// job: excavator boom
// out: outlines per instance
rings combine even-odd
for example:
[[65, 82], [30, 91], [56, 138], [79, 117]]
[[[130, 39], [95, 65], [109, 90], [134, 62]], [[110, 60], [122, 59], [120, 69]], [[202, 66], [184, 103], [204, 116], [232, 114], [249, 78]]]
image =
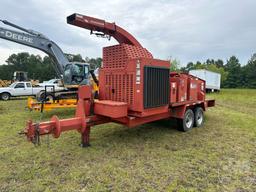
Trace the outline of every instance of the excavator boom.
[[0, 21], [6, 25], [8, 25], [12, 27], [20, 30], [30, 34], [33, 35], [35, 35], [45, 37], [44, 35], [40, 33], [30, 29], [26, 29], [22, 27], [10, 22], [6, 20], [0, 20]]
[[27, 29], [24, 28], [12, 23], [5, 20], [0, 20], [4, 24], [20, 30], [21, 31], [17, 31], [1, 27], [0, 28], [0, 38], [20, 44], [40, 50], [44, 52], [50, 56], [54, 61], [53, 66], [56, 72], [58, 77], [63, 80], [65, 87], [72, 89], [75, 88], [76, 90], [78, 86], [82, 84], [87, 84], [89, 81], [89, 64], [87, 63], [69, 62], [66, 56], [59, 46], [54, 42], [42, 34], [33, 30]]
[[21, 32], [1, 27], [0, 28], [0, 38], [20, 44], [37, 49], [41, 50], [47, 54], [52, 58], [54, 62], [54, 66], [53, 66], [59, 78], [61, 78], [61, 75], [63, 75], [65, 66], [69, 63], [69, 62], [62, 50], [59, 47], [56, 43], [47, 38], [43, 35], [40, 33], [36, 32], [32, 30], [29, 30], [14, 24], [4, 20], [1, 20], [3, 23], [10, 26], [18, 29], [23, 31], [25, 32]]

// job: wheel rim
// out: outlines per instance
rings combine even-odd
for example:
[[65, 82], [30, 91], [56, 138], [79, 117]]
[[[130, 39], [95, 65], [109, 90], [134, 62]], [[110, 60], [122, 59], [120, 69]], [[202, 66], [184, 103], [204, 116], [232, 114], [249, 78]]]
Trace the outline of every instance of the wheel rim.
[[203, 120], [203, 115], [202, 111], [198, 111], [197, 117], [196, 121], [197, 119], [197, 124], [200, 125], [202, 124]]
[[49, 101], [53, 101], [53, 96], [49, 95], [45, 98]]
[[41, 94], [39, 98], [39, 101], [43, 101], [45, 99], [45, 95], [43, 94]]
[[3, 100], [8, 100], [8, 95], [7, 94], [3, 94], [2, 97]]
[[186, 122], [185, 120], [186, 126], [187, 128], [191, 128], [193, 123], [193, 118], [192, 114], [189, 113], [186, 118]]

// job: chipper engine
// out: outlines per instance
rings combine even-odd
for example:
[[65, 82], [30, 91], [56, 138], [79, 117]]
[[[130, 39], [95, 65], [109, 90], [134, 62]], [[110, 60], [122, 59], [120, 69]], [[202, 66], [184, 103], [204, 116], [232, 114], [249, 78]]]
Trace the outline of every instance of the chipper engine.
[[188, 131], [195, 127], [202, 126], [204, 121], [204, 112], [207, 108], [215, 105], [215, 100], [205, 100], [205, 81], [190, 75], [181, 73], [170, 73], [170, 62], [152, 58], [152, 54], [145, 48], [128, 32], [114, 23], [110, 23], [99, 19], [78, 14], [73, 14], [67, 17], [67, 22], [72, 25], [90, 30], [91, 34], [110, 38], [111, 37], [115, 38], [119, 44], [103, 48], [103, 65], [99, 73], [99, 99], [93, 99], [92, 89], [90, 85], [80, 85], [78, 92], [78, 100], [75, 117], [67, 119], [60, 120], [57, 116], [53, 116], [49, 122], [33, 123], [29, 121], [24, 131], [29, 141], [37, 144], [41, 135], [51, 134], [57, 139], [63, 131], [77, 130], [81, 135], [81, 145], [84, 147], [89, 146], [89, 141], [90, 129], [95, 125], [111, 122], [122, 124], [131, 127], [162, 119], [169, 119], [173, 118], [177, 119], [178, 127], [181, 131]]

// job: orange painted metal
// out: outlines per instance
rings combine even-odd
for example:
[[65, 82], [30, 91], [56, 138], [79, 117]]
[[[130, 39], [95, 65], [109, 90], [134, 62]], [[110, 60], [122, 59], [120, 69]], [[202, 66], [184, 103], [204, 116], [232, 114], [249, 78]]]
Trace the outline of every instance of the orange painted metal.
[[[145, 66], [163, 67], [168, 69], [170, 66], [170, 62], [149, 58], [139, 58], [135, 59], [130, 59], [126, 60], [124, 67], [117, 68], [115, 64], [113, 68], [109, 67], [105, 67], [103, 62], [103, 67], [100, 71], [99, 79], [100, 85], [100, 99], [105, 100], [110, 100], [128, 103], [128, 114], [132, 115], [141, 116], [145, 116], [168, 111], [168, 105], [155, 109], [155, 112], [152, 112], [152, 109], [144, 109], [143, 101], [144, 81], [144, 70]], [[139, 82], [137, 78], [138, 76], [138, 70], [139, 72]]]
[[163, 119], [167, 119], [171, 117], [171, 113], [168, 111], [169, 112], [160, 113], [153, 115], [142, 117], [137, 117], [129, 116], [122, 118], [116, 119], [112, 119], [112, 121], [117, 123], [124, 124], [126, 126], [131, 128], [136, 126], [151, 122]]
[[[74, 118], [60, 120], [54, 116], [50, 121], [38, 124], [33, 124], [30, 120], [25, 131], [29, 140], [33, 141], [38, 135], [53, 134], [54, 137], [59, 137], [62, 131], [76, 130], [81, 133], [82, 146], [89, 146], [89, 135], [92, 126], [109, 122], [115, 122], [131, 127], [162, 119], [171, 118], [183, 118], [187, 108], [193, 109], [199, 106], [205, 110], [207, 107], [211, 107], [215, 105], [215, 100], [205, 101], [205, 81], [187, 74], [174, 72], [169, 74], [170, 62], [156, 59], [154, 59], [151, 53], [143, 47], [132, 35], [113, 23], [109, 23], [102, 20], [78, 14], [73, 14], [67, 18], [69, 24], [74, 25], [94, 31], [98, 31], [116, 38], [120, 44], [103, 48], [103, 66], [99, 72], [99, 100], [93, 100], [92, 93], [92, 88], [89, 86], [80, 86], [78, 92], [78, 100], [76, 110], [76, 114]], [[162, 86], [158, 83], [160, 82], [168, 86]], [[161, 90], [157, 93], [155, 89]], [[150, 94], [155, 95], [152, 98]], [[146, 81], [150, 80], [150, 84]], [[161, 86], [160, 89], [156, 86]], [[156, 100], [161, 102], [155, 102]]]
[[187, 100], [193, 102], [197, 101], [198, 97], [197, 98], [198, 93], [198, 89], [197, 88], [198, 84], [198, 80], [195, 78], [189, 76], [188, 81], [187, 94], [188, 92]]
[[[107, 22], [104, 20], [88, 16], [75, 13], [67, 17], [67, 23], [90, 30], [92, 34], [93, 31], [102, 32], [102, 34], [105, 34], [115, 38], [121, 45], [122, 43], [135, 46], [140, 47], [141, 45], [131, 34], [119, 26], [114, 23]], [[102, 35], [97, 33], [96, 33], [96, 35]]]
[[50, 121], [41, 123], [32, 123], [32, 121], [28, 121], [26, 127], [24, 131], [29, 141], [36, 142], [37, 140], [36, 138], [40, 136], [40, 135], [51, 134], [56, 138], [58, 138], [62, 132], [68, 131], [71, 130], [76, 130], [81, 133], [82, 137], [82, 141], [82, 145], [87, 145], [90, 143], [83, 143], [88, 141], [89, 142], [88, 137], [89, 139], [90, 127], [86, 125], [87, 119], [86, 117], [88, 117], [90, 113], [91, 99], [91, 95], [92, 91], [90, 86], [84, 85], [86, 86], [80, 86], [78, 90], [79, 91], [78, 96], [79, 98], [76, 110], [76, 117], [72, 118], [59, 120], [58, 116], [53, 116]]
[[206, 104], [206, 107], [214, 107], [215, 105], [215, 100], [206, 100], [205, 104], [206, 102], [205, 106]]
[[37, 100], [30, 97], [29, 97], [27, 101], [27, 105], [28, 109], [32, 111], [32, 110], [37, 111], [41, 111], [42, 108], [42, 106], [44, 111], [48, 111], [53, 109], [68, 108], [76, 108], [77, 104], [77, 99], [65, 99], [50, 101], [44, 102], [44, 103], [36, 101]]
[[141, 58], [147, 58], [152, 59], [153, 57], [151, 53], [146, 49], [140, 46], [139, 47], [131, 45], [125, 44], [120, 44], [118, 45], [117, 45], [106, 47], [103, 48], [103, 65], [104, 69], [110, 69], [127, 68], [127, 63], [128, 65], [129, 60]]
[[79, 132], [83, 132], [86, 126], [86, 124], [83, 120], [83, 119], [79, 117], [67, 119], [59, 120], [57, 116], [53, 116], [50, 121], [41, 123], [32, 123], [32, 121], [28, 121], [27, 123], [27, 127], [25, 128], [24, 133], [26, 134], [27, 138], [29, 141], [33, 141], [35, 138], [36, 134], [41, 135], [51, 134], [54, 136], [52, 137], [58, 138], [62, 132], [70, 130], [78, 130]]
[[119, 118], [126, 117], [127, 115], [127, 103], [114, 101], [108, 100], [98, 100], [94, 101], [94, 112], [96, 115], [100, 115], [112, 118]]
[[192, 103], [194, 102], [203, 101], [205, 100], [205, 81], [191, 75], [183, 73], [171, 73], [170, 76], [170, 86], [171, 104], [183, 103], [188, 101]]
[[176, 80], [175, 82], [171, 77], [170, 84], [170, 103], [176, 103], [177, 101], [177, 94], [178, 88]]

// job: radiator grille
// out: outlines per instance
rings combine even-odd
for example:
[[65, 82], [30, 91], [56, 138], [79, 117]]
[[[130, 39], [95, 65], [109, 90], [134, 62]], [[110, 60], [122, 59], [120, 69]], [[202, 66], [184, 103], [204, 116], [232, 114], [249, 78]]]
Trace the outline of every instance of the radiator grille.
[[123, 74], [119, 73], [121, 74], [106, 74], [105, 78], [106, 86], [105, 84], [106, 90], [106, 99], [109, 100], [124, 102], [128, 103], [128, 105], [129, 105], [133, 104], [134, 100], [134, 87], [133, 89], [134, 82], [134, 78], [133, 74]]
[[169, 81], [169, 69], [167, 68], [154, 67], [150, 66], [145, 66], [144, 69], [144, 108], [152, 108], [162, 106], [169, 104], [169, 92], [170, 88]]

